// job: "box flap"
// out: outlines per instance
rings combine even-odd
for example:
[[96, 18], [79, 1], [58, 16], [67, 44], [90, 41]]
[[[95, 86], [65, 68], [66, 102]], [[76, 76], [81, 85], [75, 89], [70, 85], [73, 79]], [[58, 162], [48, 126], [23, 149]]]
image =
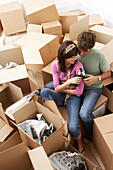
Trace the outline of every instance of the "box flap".
[[43, 64], [43, 63], [39, 50], [37, 48], [29, 47], [22, 47], [22, 51], [24, 59], [25, 64]]
[[104, 46], [104, 47], [100, 50], [104, 52], [108, 60], [108, 62], [110, 65], [113, 61], [113, 54], [112, 56], [113, 52], [113, 40], [112, 40]]
[[27, 70], [26, 69], [25, 65], [20, 65], [14, 68], [8, 69], [6, 69], [0, 70], [0, 84], [3, 84], [4, 83], [13, 81], [21, 79], [28, 78]]
[[7, 124], [0, 118], [0, 142], [3, 142], [6, 138], [13, 130], [13, 128]]
[[42, 69], [42, 71], [43, 71], [52, 75], [52, 73], [51, 66], [53, 62], [57, 60], [58, 59], [54, 59], [54, 60]]
[[97, 42], [96, 41], [94, 48], [96, 48], [100, 50], [104, 47], [105, 47], [105, 44], [104, 44]]
[[70, 25], [70, 39], [73, 40], [77, 39], [77, 37], [80, 33], [84, 31], [88, 31], [89, 20], [89, 16], [87, 16], [85, 17], [79, 21], [74, 23], [75, 24]]
[[27, 151], [27, 149], [24, 143], [21, 143], [2, 152], [0, 152], [0, 168], [3, 170], [26, 170], [31, 169], [32, 165], [31, 165]]
[[91, 26], [90, 31], [95, 31], [99, 32], [103, 34], [107, 34], [113, 36], [113, 28], [106, 27], [104, 26], [96, 25], [92, 27]]
[[113, 114], [108, 115], [97, 118], [95, 118], [94, 121], [96, 124], [99, 130], [102, 134], [103, 135], [105, 135], [109, 133], [113, 132], [113, 122], [112, 124], [113, 120]]
[[3, 108], [1, 102], [0, 104], [0, 117], [8, 124], [9, 124], [5, 114], [4, 113]]
[[108, 98], [103, 95], [101, 95], [98, 100], [95, 106], [93, 111], [100, 107], [100, 106], [106, 102], [107, 102]]
[[113, 155], [113, 131], [108, 133], [104, 135], [103, 135], [105, 142], [106, 140], [107, 145], [109, 148], [109, 149]]
[[38, 148], [28, 151], [29, 156], [32, 163], [34, 169], [37, 170], [43, 170], [44, 169], [49, 170], [53, 170], [52, 166], [44, 150], [42, 146], [38, 147]]

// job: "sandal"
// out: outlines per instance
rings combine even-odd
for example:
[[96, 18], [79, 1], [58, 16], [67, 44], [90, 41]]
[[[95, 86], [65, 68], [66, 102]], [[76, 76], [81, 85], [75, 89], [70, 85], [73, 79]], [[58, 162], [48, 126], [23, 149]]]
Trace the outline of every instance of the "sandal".
[[[63, 133], [63, 136], [68, 139], [68, 135], [71, 135], [69, 134], [69, 130], [66, 135]], [[65, 142], [70, 142], [71, 140], [71, 136], [70, 136], [70, 140], [65, 140]]]

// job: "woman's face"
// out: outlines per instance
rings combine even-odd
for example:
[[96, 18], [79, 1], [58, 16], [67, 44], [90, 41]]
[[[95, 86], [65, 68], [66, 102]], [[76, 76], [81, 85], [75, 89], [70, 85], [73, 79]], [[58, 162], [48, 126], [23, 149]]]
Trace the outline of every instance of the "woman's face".
[[77, 58], [77, 56], [72, 56], [71, 58], [65, 59], [66, 66], [67, 65], [69, 65], [74, 64], [74, 63]]

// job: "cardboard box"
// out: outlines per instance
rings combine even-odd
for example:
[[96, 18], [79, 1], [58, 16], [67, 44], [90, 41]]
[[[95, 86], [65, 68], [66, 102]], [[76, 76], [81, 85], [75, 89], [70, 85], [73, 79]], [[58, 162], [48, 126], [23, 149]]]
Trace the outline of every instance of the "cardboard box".
[[37, 32], [42, 33], [42, 26], [40, 25], [32, 24], [28, 24], [27, 27], [27, 32]]
[[22, 122], [28, 119], [36, 118], [35, 117], [37, 113], [42, 113], [47, 121], [49, 123], [53, 123], [53, 126], [54, 124], [56, 130], [55, 131], [52, 135], [47, 138], [42, 144], [47, 154], [49, 154], [53, 151], [56, 151], [58, 147], [59, 148], [60, 148], [62, 144], [62, 140], [60, 140], [64, 137], [62, 135], [63, 133], [62, 128], [61, 119], [53, 113], [48, 109], [43, 106], [37, 102], [32, 101], [28, 103], [27, 103], [21, 108], [14, 113], [13, 116], [15, 120], [16, 123], [15, 126], [17, 126], [22, 140], [26, 145], [27, 146], [31, 148], [35, 148], [41, 145], [39, 145], [39, 144], [24, 132], [17, 124]]
[[57, 20], [53, 21], [47, 22], [44, 23], [41, 23], [42, 27], [43, 27], [44, 33], [53, 35], [57, 35], [59, 38], [62, 37], [62, 27], [61, 23]]
[[112, 143], [113, 139], [113, 123], [112, 125], [113, 119], [113, 114], [109, 114], [111, 115], [107, 115], [99, 118], [94, 119], [93, 134], [93, 140], [100, 157], [104, 165], [106, 170], [112, 170], [113, 168], [113, 141]]
[[102, 91], [103, 95], [105, 95], [108, 99], [108, 105], [107, 106], [110, 111], [113, 112], [113, 75], [112, 73], [111, 77], [110, 77], [103, 81], [103, 86], [104, 84], [103, 89], [103, 93]]
[[6, 64], [6, 63], [13, 62], [17, 64], [18, 64], [18, 66], [7, 69], [5, 69], [0, 70], [0, 84], [7, 83], [7, 82], [11, 82], [20, 87], [21, 88], [23, 93], [26, 94], [24, 93], [29, 93], [31, 91], [29, 81], [28, 75], [24, 61], [24, 59], [22, 53], [21, 48], [14, 47], [13, 45], [5, 45], [7, 46], [2, 46], [0, 49], [0, 64], [1, 64], [3, 68], [5, 68]]
[[[57, 150], [57, 152], [64, 151], [71, 152], [71, 153], [75, 152], [79, 153], [78, 152], [74, 147], [69, 144], [66, 148], [63, 144], [61, 148]], [[84, 155], [85, 162], [88, 170], [97, 170], [97, 166], [93, 163], [86, 157]], [[56, 170], [55, 166], [54, 168], [53, 166], [54, 170]], [[54, 153], [54, 152], [53, 151], [53, 153]], [[49, 154], [49, 156], [50, 156], [50, 155]]]
[[17, 41], [16, 40], [14, 44], [19, 46], [28, 47], [28, 49], [25, 49], [24, 52], [24, 57], [25, 55], [27, 56], [26, 59], [26, 64], [30, 63], [35, 64], [33, 63], [44, 65], [42, 66], [46, 66], [49, 63], [55, 58], [56, 58], [59, 46], [59, 44], [58, 37], [54, 35], [43, 34], [35, 32], [30, 32], [25, 36], [24, 36], [18, 40]]
[[53, 0], [37, 0], [39, 1], [35, 0], [24, 0], [23, 2], [27, 17], [31, 24], [41, 24], [41, 23], [55, 20], [59, 20], [59, 16], [54, 2]]
[[23, 96], [22, 90], [18, 87], [15, 85], [11, 83], [6, 83], [8, 84], [2, 84], [4, 85], [0, 86], [0, 103], [2, 103], [4, 109], [5, 109], [22, 98]]
[[[101, 18], [99, 14], [90, 14], [89, 17], [89, 28], [94, 27], [92, 26], [99, 25], [104, 26], [104, 23]], [[78, 19], [78, 21], [82, 19], [86, 16], [88, 15], [82, 15], [77, 17]]]
[[19, 3], [17, 2], [12, 2], [8, 3], [0, 5], [0, 16], [3, 28], [5, 35], [9, 35], [19, 33], [17, 32], [22, 32], [26, 31], [26, 27], [25, 23], [22, 9]]
[[1, 145], [6, 141], [13, 130], [14, 129], [10, 126], [9, 125], [8, 121], [5, 115], [1, 104], [0, 105], [0, 145]]
[[79, 9], [75, 9], [68, 12], [73, 12], [77, 14], [78, 16], [85, 15], [85, 13]]
[[104, 47], [105, 47], [105, 44], [99, 43], [100, 42], [95, 42], [95, 44], [94, 48], [96, 48], [100, 50]]
[[71, 25], [79, 20], [77, 18], [78, 14], [75, 10], [75, 12], [63, 12], [59, 14], [60, 18], [60, 21], [62, 25], [62, 32], [63, 34], [68, 33], [69, 33], [69, 29], [70, 25]]
[[96, 35], [96, 41], [101, 43], [106, 44], [112, 40], [113, 38], [113, 28], [109, 28], [104, 26], [96, 25], [92, 27], [90, 29], [88, 29]]
[[6, 141], [5, 140], [1, 146], [0, 144], [0, 152], [4, 151], [14, 146], [16, 146], [16, 145], [21, 143], [22, 142], [20, 136], [18, 132], [16, 131], [15, 133], [10, 136], [12, 137], [9, 137]]
[[27, 147], [23, 144], [25, 143], [21, 143], [17, 145], [8, 149], [3, 152], [0, 152], [0, 161], [1, 169], [4, 170], [10, 170], [8, 169], [15, 170], [29, 170], [27, 169], [34, 170], [32, 169], [39, 170], [45, 169], [49, 170], [53, 170], [53, 169], [50, 163], [44, 150], [42, 146], [39, 147], [33, 150], [29, 151]]

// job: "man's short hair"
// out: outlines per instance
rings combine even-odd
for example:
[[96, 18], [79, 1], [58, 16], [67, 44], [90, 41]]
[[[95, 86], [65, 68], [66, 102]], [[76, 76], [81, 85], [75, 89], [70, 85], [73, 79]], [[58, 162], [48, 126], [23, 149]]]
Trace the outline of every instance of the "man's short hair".
[[87, 52], [87, 50], [93, 48], [95, 44], [96, 39], [96, 35], [91, 32], [83, 32], [80, 34], [79, 35], [77, 38], [77, 44], [79, 49], [85, 51], [83, 52]]

